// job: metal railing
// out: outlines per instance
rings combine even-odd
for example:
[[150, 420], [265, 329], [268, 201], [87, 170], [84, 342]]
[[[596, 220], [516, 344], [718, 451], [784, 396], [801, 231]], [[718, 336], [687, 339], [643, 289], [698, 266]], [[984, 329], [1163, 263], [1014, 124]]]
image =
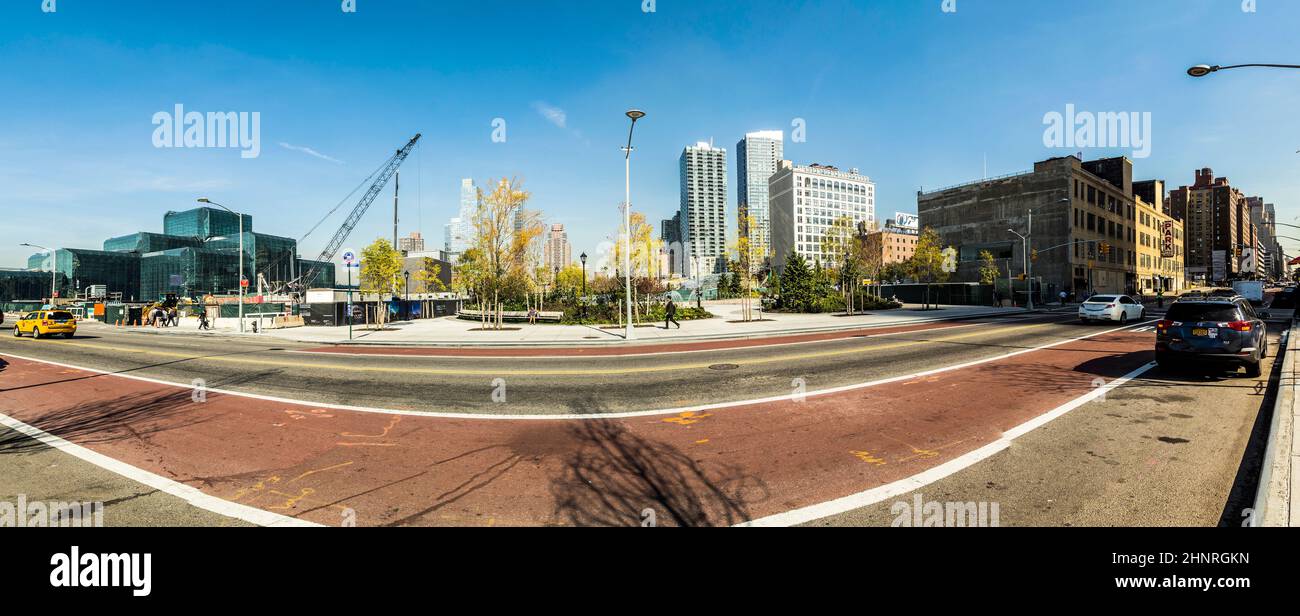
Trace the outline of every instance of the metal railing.
[[927, 191], [922, 190], [920, 195], [925, 196], [959, 188], [990, 182], [1012, 178], [1026, 175], [1030, 175], [1035, 172], [1031, 169], [1007, 174], [970, 181]]

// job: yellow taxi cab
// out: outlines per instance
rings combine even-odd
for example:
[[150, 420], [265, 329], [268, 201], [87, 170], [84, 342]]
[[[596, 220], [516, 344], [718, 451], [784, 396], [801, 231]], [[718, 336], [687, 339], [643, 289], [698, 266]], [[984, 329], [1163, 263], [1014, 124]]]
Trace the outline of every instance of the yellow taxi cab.
[[64, 310], [42, 310], [28, 313], [19, 318], [15, 323], [13, 331], [15, 337], [19, 337], [26, 333], [35, 338], [59, 334], [71, 339], [76, 331], [76, 319], [72, 313]]

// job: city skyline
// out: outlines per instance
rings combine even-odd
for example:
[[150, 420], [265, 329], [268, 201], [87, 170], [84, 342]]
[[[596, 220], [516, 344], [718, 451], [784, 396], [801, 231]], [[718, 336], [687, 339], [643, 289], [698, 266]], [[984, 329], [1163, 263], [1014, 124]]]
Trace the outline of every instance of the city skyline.
[[[0, 177], [11, 190], [0, 196], [0, 208], [57, 207], [71, 215], [58, 231], [0, 230], [0, 267], [22, 267], [31, 253], [19, 243], [92, 248], [99, 238], [142, 230], [167, 211], [188, 209], [200, 195], [224, 200], [298, 239], [393, 149], [416, 131], [431, 134], [403, 166], [401, 234], [417, 231], [436, 239], [457, 212], [457, 181], [520, 177], [549, 223], [565, 224], [574, 247], [592, 254], [618, 222], [622, 188], [620, 139], [629, 105], [646, 108], [632, 161], [632, 202], [650, 220], [666, 219], [678, 208], [677, 157], [684, 145], [706, 138], [730, 145], [755, 130], [785, 130], [787, 160], [860, 168], [879, 183], [878, 210], [915, 212], [915, 191], [1019, 171], [1025, 161], [1075, 152], [1044, 146], [1044, 115], [1065, 110], [1150, 113], [1154, 125], [1146, 175], [1180, 185], [1189, 170], [1210, 166], [1276, 206], [1278, 222], [1295, 220], [1299, 140], [1275, 129], [1298, 101], [1291, 72], [1233, 71], [1195, 80], [1183, 73], [1189, 64], [1277, 60], [1289, 55], [1284, 31], [1300, 7], [1271, 4], [1246, 14], [1233, 4], [1204, 1], [1124, 6], [1129, 19], [1115, 28], [1137, 51], [1079, 50], [1077, 39], [1059, 34], [1119, 6], [1106, 1], [1064, 13], [1024, 3], [968, 4], [947, 15], [934, 6], [862, 6], [820, 1], [801, 11], [767, 3], [712, 3], [704, 7], [662, 6], [650, 15], [633, 6], [519, 7], [505, 34], [542, 25], [537, 42], [504, 44], [434, 24], [437, 36], [401, 40], [391, 52], [352, 55], [310, 46], [290, 23], [308, 23], [333, 36], [380, 36], [353, 25], [424, 16], [430, 8], [403, 2], [364, 5], [354, 16], [298, 5], [270, 8], [237, 3], [232, 11], [211, 16], [186, 7], [144, 15], [97, 6], [67, 5], [54, 14], [7, 4], [0, 47], [16, 68], [0, 78], [9, 96], [0, 106], [5, 122]], [[246, 160], [234, 149], [153, 148], [151, 117], [178, 104], [192, 111], [260, 112], [260, 156]], [[887, 51], [870, 81], [839, 79], [851, 56]], [[240, 22], [249, 32], [208, 41], [174, 26], [201, 15], [218, 31]], [[1041, 73], [1031, 90], [1009, 76], [1047, 70], [1051, 56], [1069, 52], [1080, 69], [1058, 76]], [[730, 43], [757, 35], [803, 52], [783, 61], [778, 51], [729, 52]], [[982, 25], [1044, 24], [1013, 43], [984, 41]], [[372, 211], [350, 242], [391, 236], [391, 220]], [[1178, 29], [1211, 20], [1226, 35], [1191, 44], [1177, 37]], [[858, 27], [883, 20], [895, 26], [875, 42], [856, 41]], [[470, 23], [490, 8], [443, 7], [451, 23]], [[734, 235], [739, 188], [728, 187], [726, 231]], [[320, 231], [302, 240], [302, 257], [313, 258], [329, 234]], [[1131, 153], [1134, 147], [1079, 147], [1088, 158]], [[895, 97], [871, 97], [872, 81], [891, 84]], [[825, 63], [805, 64], [819, 49], [836, 51]], [[492, 142], [495, 119], [504, 119], [505, 142]], [[620, 49], [623, 35], [643, 42], [637, 52]], [[487, 86], [502, 79], [513, 85], [509, 95]], [[949, 91], [979, 91], [952, 105]]]

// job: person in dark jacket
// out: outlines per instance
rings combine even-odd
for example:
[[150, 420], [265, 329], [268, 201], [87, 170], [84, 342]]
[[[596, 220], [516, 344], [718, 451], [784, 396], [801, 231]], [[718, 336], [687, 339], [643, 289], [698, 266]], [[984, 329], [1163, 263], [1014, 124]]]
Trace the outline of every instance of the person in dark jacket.
[[671, 297], [665, 307], [665, 329], [669, 329], [671, 324], [675, 324], [679, 330], [681, 325], [676, 321], [675, 316], [677, 308]]

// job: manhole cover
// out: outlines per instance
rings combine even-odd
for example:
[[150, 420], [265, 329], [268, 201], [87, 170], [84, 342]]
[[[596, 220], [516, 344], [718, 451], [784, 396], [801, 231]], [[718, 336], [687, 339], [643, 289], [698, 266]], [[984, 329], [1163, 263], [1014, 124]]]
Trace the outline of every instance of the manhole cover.
[[737, 369], [739, 366], [736, 364], [717, 364], [709, 366], [710, 371], [711, 370], [725, 371]]

